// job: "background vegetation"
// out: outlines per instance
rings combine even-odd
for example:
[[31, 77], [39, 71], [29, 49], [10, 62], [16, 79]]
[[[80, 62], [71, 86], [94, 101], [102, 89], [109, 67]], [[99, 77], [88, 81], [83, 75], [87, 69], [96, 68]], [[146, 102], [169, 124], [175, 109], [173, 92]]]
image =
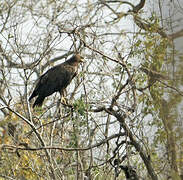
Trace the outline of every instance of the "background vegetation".
[[[126, 177], [121, 167], [127, 166], [132, 168], [140, 179], [183, 179], [183, 149], [182, 94], [183, 77], [182, 64], [183, 59], [181, 39], [183, 35], [182, 22], [183, 4], [177, 0], [134, 1], [82, 0], [75, 1], [71, 0], [58, 1], [54, 0], [2, 0], [0, 4], [0, 147], [0, 179], [70, 179], [118, 180]], [[78, 75], [67, 89], [65, 97], [69, 104], [59, 104], [60, 97], [57, 93], [47, 98], [42, 108], [33, 109], [28, 100], [38, 77], [49, 68], [69, 58], [75, 51], [80, 51], [86, 62], [80, 66]]]

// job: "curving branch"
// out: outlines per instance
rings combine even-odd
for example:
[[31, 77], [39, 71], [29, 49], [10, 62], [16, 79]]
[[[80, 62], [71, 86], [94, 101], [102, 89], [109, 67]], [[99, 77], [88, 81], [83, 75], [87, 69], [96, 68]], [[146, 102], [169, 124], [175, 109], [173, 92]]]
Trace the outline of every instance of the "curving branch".
[[[23, 116], [9, 107], [10, 106], [2, 106], [4, 107], [0, 107], [0, 109], [4, 109], [5, 108], [9, 110], [9, 111], [13, 113], [20, 118], [29, 125], [36, 135], [36, 136], [39, 140], [42, 146], [45, 147], [45, 143], [38, 132], [37, 132], [36, 128], [33, 123]], [[47, 149], [45, 149], [45, 153], [49, 162], [50, 166], [50, 169], [52, 174], [52, 178], [55, 179], [56, 179], [53, 167], [52, 168], [51, 158], [49, 154]], [[27, 144], [23, 143], [24, 144], [25, 144], [24, 146], [28, 147], [28, 146]], [[1, 147], [3, 147], [2, 145]], [[16, 151], [17, 153], [17, 150]]]
[[115, 138], [122, 137], [120, 136], [125, 136], [126, 133], [117, 133], [119, 134], [114, 134], [108, 137], [93, 145], [87, 146], [89, 147], [77, 148], [68, 148], [52, 146], [44, 146], [36, 148], [30, 147], [26, 144], [24, 144], [20, 143], [19, 146], [3, 144], [2, 143], [1, 148], [5, 149], [14, 150], [15, 153], [18, 150], [36, 151], [45, 150], [53, 150], [70, 151], [86, 151], [100, 146]]
[[145, 4], [145, 0], [141, 0], [140, 3], [135, 6], [134, 6], [132, 11], [135, 13], [138, 13], [140, 9], [141, 10], [144, 6]]
[[168, 35], [170, 39], [174, 40], [175, 39], [182, 37], [183, 37], [183, 29], [180, 30], [172, 34]]
[[126, 115], [122, 115], [113, 110], [109, 109], [107, 109], [106, 112], [107, 112], [114, 116], [120, 123], [122, 127], [126, 133], [126, 134], [129, 138], [131, 142], [135, 148], [137, 152], [139, 152], [140, 155], [142, 159], [143, 160], [149, 174], [153, 180], [158, 180], [158, 178], [151, 164], [151, 162], [150, 158], [146, 154], [143, 149], [143, 148], [140, 144], [135, 138], [135, 137], [130, 129], [125, 122]]
[[139, 16], [135, 15], [134, 17], [134, 21], [138, 27], [146, 31], [151, 31], [149, 32], [157, 33], [163, 38], [168, 38], [168, 36], [163, 30], [163, 28], [159, 27], [153, 28], [153, 24], [151, 24], [147, 22], [146, 22], [141, 18]]
[[[138, 27], [146, 31], [149, 31], [154, 33], [158, 33], [161, 37], [165, 38], [169, 38], [169, 36], [164, 32], [163, 28], [159, 27], [153, 28], [153, 24], [151, 24], [147, 22], [145, 22], [142, 18], [138, 16], [138, 12], [144, 7], [146, 1], [145, 0], [141, 0], [135, 7], [132, 3], [125, 1], [119, 2], [121, 1], [101, 1], [100, 3], [104, 5], [109, 9], [113, 12], [112, 13], [116, 15], [117, 17], [113, 20], [118, 20], [128, 15], [132, 15], [134, 17], [134, 21]], [[133, 8], [127, 12], [117, 12], [106, 3], [114, 3], [127, 4], [131, 6]], [[172, 35], [172, 37], [177, 36], [179, 36], [179, 33], [177, 34]], [[180, 35], [182, 36], [182, 31], [180, 31]]]

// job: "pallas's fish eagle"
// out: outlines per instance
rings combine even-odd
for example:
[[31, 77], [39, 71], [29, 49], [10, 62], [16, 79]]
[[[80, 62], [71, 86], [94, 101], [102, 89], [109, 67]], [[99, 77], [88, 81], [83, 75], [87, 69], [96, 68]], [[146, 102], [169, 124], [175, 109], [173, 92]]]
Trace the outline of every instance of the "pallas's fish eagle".
[[73, 56], [68, 60], [66, 61], [65, 62], [55, 66], [50, 69], [42, 75], [40, 77], [29, 99], [29, 101], [33, 98], [37, 96], [37, 98], [34, 103], [33, 105], [33, 109], [36, 106], [41, 106], [45, 98], [46, 97], [51, 95], [55, 92], [60, 92], [61, 96], [62, 94], [64, 89], [69, 85], [73, 78], [77, 75], [78, 67], [79, 63], [83, 62], [83, 57], [78, 54], [77, 54]]

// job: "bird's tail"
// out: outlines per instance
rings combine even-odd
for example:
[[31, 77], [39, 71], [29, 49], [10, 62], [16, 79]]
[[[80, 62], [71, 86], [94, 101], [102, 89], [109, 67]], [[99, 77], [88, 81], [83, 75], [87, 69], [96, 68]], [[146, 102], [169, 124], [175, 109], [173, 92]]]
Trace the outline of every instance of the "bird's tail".
[[36, 96], [36, 95], [34, 91], [30, 97], [29, 96], [29, 101]]
[[35, 106], [42, 106], [42, 104], [44, 100], [45, 97], [38, 96], [33, 105], [33, 109]]
[[29, 100], [30, 102], [33, 97], [32, 94], [29, 98]]

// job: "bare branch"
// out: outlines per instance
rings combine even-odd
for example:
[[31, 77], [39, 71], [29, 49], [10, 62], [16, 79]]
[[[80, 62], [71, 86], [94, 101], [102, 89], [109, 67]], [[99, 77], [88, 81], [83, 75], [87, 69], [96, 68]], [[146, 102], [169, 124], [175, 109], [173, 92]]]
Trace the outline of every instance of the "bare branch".
[[21, 146], [17, 146], [11, 145], [2, 144], [1, 147], [2, 149], [6, 149], [13, 150], [14, 148], [15, 152], [17, 150], [25, 150], [32, 151], [47, 150], [51, 149], [53, 150], [70, 151], [85, 151], [98, 147], [115, 138], [120, 137], [125, 135], [125, 133], [120, 133], [118, 134], [114, 134], [105, 139], [100, 141], [100, 142], [90, 146], [82, 148], [69, 148], [57, 147], [53, 146], [49, 147], [50, 146], [45, 146], [37, 148], [32, 148], [28, 146], [26, 147], [24, 146], [23, 148], [21, 144], [20, 144]]

